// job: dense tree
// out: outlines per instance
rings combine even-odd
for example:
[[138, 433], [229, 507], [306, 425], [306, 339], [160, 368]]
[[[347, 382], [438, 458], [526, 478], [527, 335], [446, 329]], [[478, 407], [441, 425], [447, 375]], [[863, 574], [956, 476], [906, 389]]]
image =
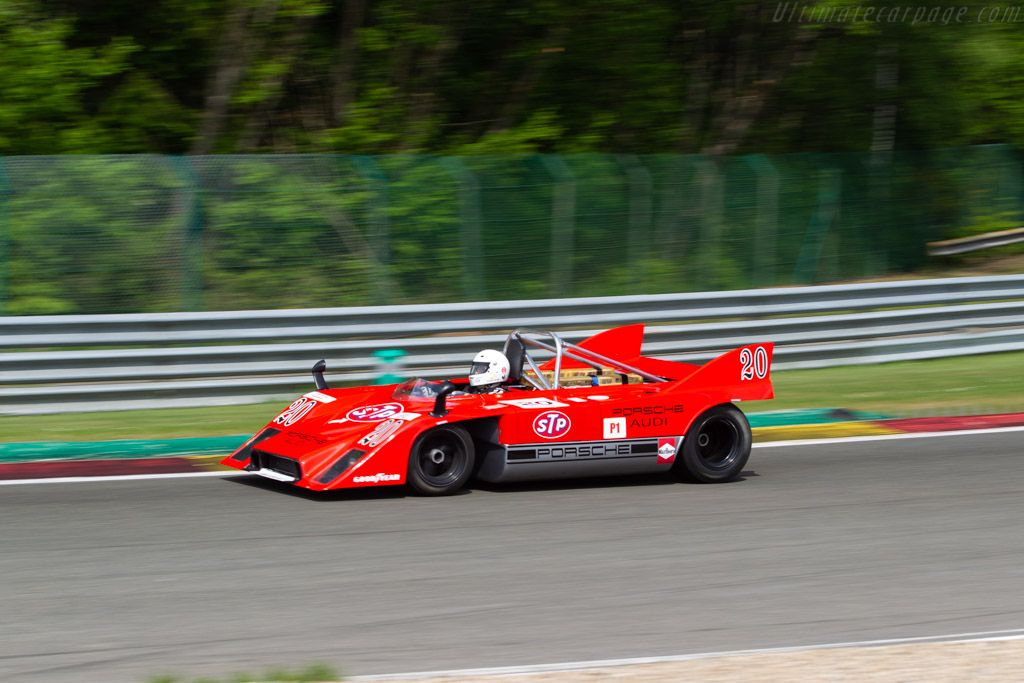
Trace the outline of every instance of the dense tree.
[[1024, 16], [1011, 4], [957, 5], [947, 0], [916, 8], [893, 0], [827, 0], [763, 3], [734, 0], [298, 0], [0, 0], [0, 313], [50, 313], [298, 306], [623, 294], [830, 281], [919, 267], [927, 240], [1018, 226], [1022, 215], [1019, 148], [1024, 145]]
[[984, 142], [1021, 143], [1024, 45], [1020, 9], [1007, 4], [907, 6], [889, 0], [750, 3], [737, 0], [522, 0], [248, 0], [78, 1], [0, 0], [0, 153], [108, 152], [217, 152], [470, 153], [520, 151], [701, 152], [716, 154], [757, 151], [858, 151], [875, 147], [881, 133], [899, 150]]

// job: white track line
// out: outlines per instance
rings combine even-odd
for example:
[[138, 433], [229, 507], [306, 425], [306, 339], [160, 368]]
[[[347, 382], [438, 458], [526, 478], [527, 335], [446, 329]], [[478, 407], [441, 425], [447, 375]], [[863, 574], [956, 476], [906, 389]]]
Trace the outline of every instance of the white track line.
[[959, 643], [1024, 639], [1024, 628], [943, 635], [847, 642], [801, 646], [698, 653], [684, 655], [584, 661], [550, 664], [419, 672], [382, 675], [353, 676], [345, 679], [351, 681], [414, 680], [439, 677], [470, 677], [505, 675], [523, 675], [585, 670], [636, 665], [687, 661], [720, 657], [795, 652], [817, 650], [938, 642]]
[[921, 438], [948, 437], [971, 435], [1005, 433], [1024, 431], [1024, 426], [1010, 426], [1006, 427], [929, 432], [868, 435], [843, 437], [797, 440], [773, 441], [752, 444], [754, 448], [765, 448], [791, 446], [850, 443]]
[[10, 485], [64, 483], [82, 483], [137, 480], [184, 478], [199, 477], [210, 477], [217, 476], [224, 477], [249, 475], [253, 473], [242, 471], [204, 471], [200, 472], [166, 473], [150, 474], [85, 476], [44, 478], [9, 480], [0, 480], [0, 486]]
[[[1024, 431], [1024, 426], [1007, 427], [937, 432], [907, 433], [812, 439], [777, 441], [752, 444], [754, 448], [792, 447], [907, 439], [1006, 433]], [[227, 470], [219, 471], [125, 475], [63, 477], [5, 480], [0, 480], [0, 485], [100, 482], [222, 476], [242, 476], [252, 474], [248, 472]]]

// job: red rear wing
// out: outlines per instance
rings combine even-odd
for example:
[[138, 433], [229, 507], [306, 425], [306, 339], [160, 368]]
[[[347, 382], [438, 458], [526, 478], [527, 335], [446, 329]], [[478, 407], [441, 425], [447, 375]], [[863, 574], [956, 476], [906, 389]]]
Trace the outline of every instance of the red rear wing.
[[683, 386], [688, 390], [705, 387], [722, 388], [729, 388], [733, 394], [732, 399], [755, 400], [774, 398], [770, 377], [771, 365], [774, 346], [772, 342], [745, 346], [726, 353], [710, 361], [685, 378]]
[[[606, 330], [590, 337], [578, 343], [578, 347], [623, 362], [640, 356], [644, 333], [645, 324], [639, 323]], [[582, 369], [590, 366], [570, 358], [564, 358], [560, 367], [566, 369]], [[540, 365], [540, 370], [552, 370], [556, 362], [552, 359]]]
[[[584, 355], [587, 350], [626, 365], [637, 371], [670, 381], [685, 380], [686, 389], [713, 388], [729, 389], [735, 399], [748, 400], [771, 398], [773, 394], [769, 377], [773, 350], [773, 343], [756, 344], [739, 348], [724, 354], [701, 366], [648, 357], [640, 355], [644, 332], [644, 324], [634, 324], [603, 331], [576, 344], [576, 352]], [[583, 369], [589, 366], [570, 357], [563, 357], [559, 366], [563, 369]], [[556, 367], [556, 359], [551, 359], [539, 365], [542, 371], [550, 371]]]

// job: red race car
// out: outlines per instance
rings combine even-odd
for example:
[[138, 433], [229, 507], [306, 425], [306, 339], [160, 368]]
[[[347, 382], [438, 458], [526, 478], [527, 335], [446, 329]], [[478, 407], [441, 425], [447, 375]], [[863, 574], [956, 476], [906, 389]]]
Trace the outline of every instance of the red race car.
[[[469, 378], [431, 382], [417, 377], [397, 385], [329, 389], [324, 379], [324, 360], [312, 368], [316, 390], [299, 398], [221, 464], [317, 491], [408, 483], [418, 494], [443, 495], [459, 491], [473, 476], [485, 483], [673, 471], [682, 477], [696, 482], [724, 482], [738, 477], [751, 452], [749, 423], [733, 402], [773, 398], [769, 373], [774, 345], [767, 343], [740, 347], [699, 366], [641, 356], [644, 325], [632, 325], [608, 330], [573, 345], [552, 332], [517, 329], [508, 336], [502, 352], [482, 351], [474, 361]], [[540, 351], [548, 358], [540, 364], [532, 357]]]

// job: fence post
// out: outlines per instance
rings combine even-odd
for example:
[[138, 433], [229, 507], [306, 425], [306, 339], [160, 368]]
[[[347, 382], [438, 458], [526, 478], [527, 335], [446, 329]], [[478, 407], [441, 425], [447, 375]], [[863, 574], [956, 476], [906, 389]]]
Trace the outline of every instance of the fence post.
[[390, 303], [392, 299], [391, 272], [390, 228], [388, 212], [389, 205], [387, 179], [372, 157], [360, 155], [348, 156], [359, 175], [372, 187], [370, 203], [373, 229], [370, 239], [371, 249], [374, 255], [374, 259], [371, 265], [378, 301], [384, 304]]
[[182, 269], [181, 296], [182, 309], [188, 311], [199, 311], [203, 309], [202, 239], [203, 227], [201, 185], [189, 156], [167, 156], [172, 168], [184, 184], [181, 201], [183, 205], [185, 218], [181, 225], [182, 233], [181, 259]]
[[3, 157], [0, 155], [0, 315], [7, 315], [9, 310], [9, 303], [10, 289], [9, 285], [10, 271], [11, 247], [10, 212], [9, 206], [12, 194], [11, 186], [7, 175]]
[[757, 177], [756, 230], [756, 241], [754, 245], [754, 263], [752, 283], [754, 287], [766, 287], [774, 284], [774, 268], [777, 261], [777, 238], [779, 174], [767, 157], [761, 154], [743, 157], [753, 169]]
[[1000, 194], [999, 201], [1004, 210], [999, 212], [1000, 223], [1006, 215], [1006, 223], [1010, 226], [1016, 227], [1021, 225], [1021, 172], [1018, 153], [1008, 145], [999, 145], [1002, 159], [1000, 177]]
[[1011, 180], [1010, 185], [1010, 190], [1013, 194], [1014, 200], [1013, 222], [1019, 225], [1024, 224], [1024, 194], [1024, 181], [1022, 181], [1022, 160], [1021, 153], [1012, 147], [1008, 150]]
[[825, 168], [820, 172], [819, 188], [814, 212], [808, 224], [794, 271], [794, 284], [813, 284], [827, 234], [832, 225], [838, 204], [841, 190], [841, 172], [836, 168]]
[[[571, 287], [573, 272], [572, 253], [574, 241], [574, 221], [576, 194], [576, 178], [561, 155], [540, 155], [541, 162], [555, 183], [554, 188], [552, 210], [552, 221], [549, 286], [554, 296], [571, 296]], [[560, 261], [560, 255], [565, 255]]]
[[875, 244], [867, 253], [865, 271], [872, 275], [887, 274], [894, 243], [890, 232], [893, 228], [893, 186], [895, 169], [894, 164], [894, 151], [872, 151], [870, 155], [869, 168], [869, 201]]
[[615, 159], [621, 167], [625, 169], [629, 185], [629, 206], [627, 260], [630, 270], [632, 286], [635, 292], [650, 291], [645, 285], [650, 279], [645, 276], [645, 261], [649, 255], [651, 236], [652, 200], [653, 186], [651, 173], [642, 163], [638, 155], [616, 154]]
[[698, 258], [701, 264], [697, 271], [701, 276], [702, 281], [697, 283], [697, 291], [715, 289], [718, 285], [717, 279], [720, 256], [719, 249], [724, 197], [720, 173], [714, 161], [705, 156], [700, 156], [696, 162], [700, 192], [700, 245], [698, 249]]
[[463, 297], [465, 301], [473, 301], [481, 299], [484, 295], [484, 286], [482, 274], [482, 250], [480, 228], [481, 220], [479, 180], [458, 157], [442, 157], [439, 162], [453, 177], [458, 185], [460, 224], [461, 222], [461, 242], [463, 262]]

